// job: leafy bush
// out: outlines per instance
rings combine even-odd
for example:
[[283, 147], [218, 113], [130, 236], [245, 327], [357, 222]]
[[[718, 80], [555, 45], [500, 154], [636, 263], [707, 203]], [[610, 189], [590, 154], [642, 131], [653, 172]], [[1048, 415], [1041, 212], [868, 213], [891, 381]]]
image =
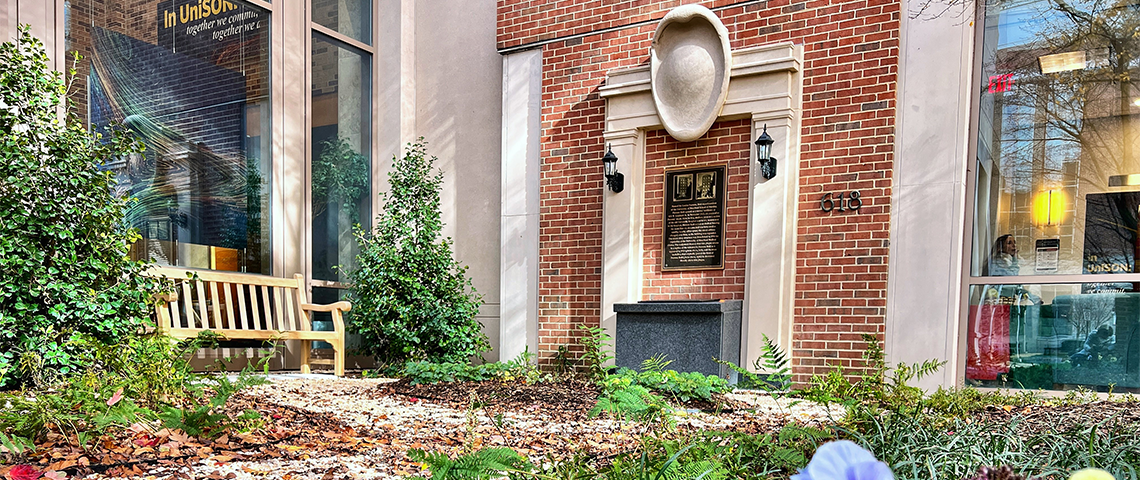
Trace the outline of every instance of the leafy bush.
[[502, 363], [492, 363], [477, 365], [459, 362], [446, 362], [412, 361], [405, 364], [399, 375], [408, 379], [412, 385], [419, 384], [432, 384], [444, 382], [467, 381], [482, 381], [497, 378], [504, 372], [509, 369], [509, 365]]
[[732, 387], [723, 379], [714, 375], [705, 375], [698, 372], [680, 372], [664, 369], [672, 362], [664, 360], [664, 355], [643, 361], [641, 372], [637, 372], [627, 368], [621, 368], [613, 375], [607, 377], [603, 384], [607, 390], [626, 384], [639, 385], [660, 394], [666, 395], [678, 402], [688, 402], [694, 399], [710, 401], [713, 393], [727, 393], [732, 391]]
[[401, 377], [407, 378], [412, 385], [421, 384], [433, 384], [443, 382], [466, 381], [482, 381], [496, 379], [507, 381], [518, 381], [529, 384], [546, 379], [533, 363], [533, 354], [526, 350], [510, 362], [498, 362], [475, 365], [464, 362], [446, 362], [412, 361], [406, 363], [403, 368], [393, 373]]
[[836, 365], [833, 370], [822, 376], [814, 375], [806, 388], [796, 393], [801, 396], [814, 401], [826, 403], [835, 402], [850, 406], [863, 402], [876, 402], [888, 409], [897, 411], [912, 409], [923, 400], [923, 390], [907, 384], [912, 380], [919, 379], [935, 372], [944, 365], [945, 361], [928, 360], [924, 362], [911, 364], [900, 362], [892, 367], [886, 363], [883, 349], [873, 335], [863, 333], [862, 338], [866, 346], [863, 356], [865, 370], [859, 376], [857, 382], [852, 382], [841, 366]]
[[34, 441], [53, 430], [75, 439], [82, 444], [115, 428], [124, 428], [139, 422], [159, 421], [169, 428], [182, 430], [192, 435], [214, 436], [249, 427], [259, 418], [256, 412], [245, 412], [232, 418], [222, 412], [222, 407], [233, 394], [244, 387], [263, 383], [265, 378], [253, 374], [253, 364], [243, 370], [235, 381], [224, 375], [205, 375], [192, 372], [189, 359], [198, 348], [216, 348], [218, 337], [204, 331], [199, 337], [175, 343], [171, 338], [160, 335], [139, 336], [122, 345], [114, 346], [84, 343], [84, 347], [94, 348], [81, 360], [87, 364], [83, 373], [72, 376], [49, 391], [0, 393], [0, 444], [7, 438]]
[[106, 343], [119, 343], [138, 332], [148, 321], [150, 296], [161, 289], [159, 281], [140, 275], [146, 265], [129, 260], [129, 246], [138, 236], [124, 224], [125, 199], [115, 197], [113, 175], [98, 168], [104, 163], [141, 150], [142, 144], [118, 130], [110, 130], [105, 137], [89, 134], [76, 120], [61, 121], [58, 115], [65, 103], [66, 91], [61, 75], [48, 68], [45, 47], [22, 26], [16, 41], [0, 44], [0, 131], [4, 132], [0, 145], [0, 220], [0, 389], [30, 382], [43, 385], [80, 369], [77, 346], [70, 341], [83, 333]]
[[442, 172], [431, 173], [435, 157], [427, 157], [423, 142], [409, 146], [403, 158], [395, 159], [389, 178], [390, 190], [382, 195], [384, 206], [375, 219], [375, 229], [370, 233], [357, 228], [356, 236], [360, 247], [356, 269], [350, 272], [352, 313], [348, 320], [352, 330], [361, 336], [361, 351], [383, 362], [400, 362], [407, 359], [446, 362], [464, 361], [488, 348], [488, 343], [475, 316], [482, 301], [465, 274], [466, 268], [453, 259], [450, 238], [441, 238], [440, 199]]

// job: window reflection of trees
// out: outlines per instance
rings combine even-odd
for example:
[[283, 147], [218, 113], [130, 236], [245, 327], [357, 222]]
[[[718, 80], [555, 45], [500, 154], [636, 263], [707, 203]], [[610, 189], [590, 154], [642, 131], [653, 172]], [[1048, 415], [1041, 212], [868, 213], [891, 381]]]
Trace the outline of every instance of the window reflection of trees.
[[[979, 160], [985, 164], [987, 155], [996, 161], [986, 181], [979, 178], [980, 187], [978, 206], [979, 235], [993, 237], [1005, 233], [1032, 238], [1062, 236], [1063, 242], [1062, 266], [1057, 273], [1081, 273], [1082, 257], [1097, 249], [1098, 245], [1084, 245], [1084, 198], [1089, 193], [1140, 189], [1140, 187], [1110, 188], [1108, 177], [1140, 172], [1140, 164], [1134, 154], [1137, 147], [1134, 116], [1140, 109], [1136, 102], [1140, 45], [1135, 34], [1140, 28], [1140, 9], [1135, 5], [1097, 1], [1077, 2], [1049, 1], [994, 6], [1004, 11], [990, 17], [1007, 23], [987, 30], [987, 42], [996, 33], [1014, 42], [994, 51], [986, 75], [1013, 73], [1014, 82], [1009, 91], [992, 93], [991, 119], [982, 119], [980, 129], [990, 120], [996, 139], [979, 149]], [[1051, 189], [1064, 191], [1069, 199], [1066, 223], [1054, 232], [1043, 232], [1029, 220], [1034, 194]], [[1116, 196], [1112, 221], [1118, 224], [1117, 234], [1128, 237], [1136, 246], [1136, 208], [1127, 196]], [[1085, 62], [1068, 71], [1042, 73], [1038, 59], [1043, 56], [1071, 52], [1083, 52]], [[975, 241], [975, 248], [991, 241], [981, 237]], [[978, 176], [988, 174], [983, 164]], [[987, 106], [983, 100], [983, 116]]]

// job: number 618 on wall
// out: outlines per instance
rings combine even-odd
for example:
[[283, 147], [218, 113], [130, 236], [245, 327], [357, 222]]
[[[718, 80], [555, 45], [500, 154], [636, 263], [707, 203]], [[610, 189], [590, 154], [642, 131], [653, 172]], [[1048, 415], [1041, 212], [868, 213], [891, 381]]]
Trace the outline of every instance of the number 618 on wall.
[[820, 201], [820, 209], [824, 212], [830, 212], [837, 209], [840, 213], [849, 210], [855, 211], [859, 209], [862, 204], [859, 191], [852, 191], [850, 192], [841, 192], [836, 194], [834, 198], [832, 193], [827, 193], [823, 195]]

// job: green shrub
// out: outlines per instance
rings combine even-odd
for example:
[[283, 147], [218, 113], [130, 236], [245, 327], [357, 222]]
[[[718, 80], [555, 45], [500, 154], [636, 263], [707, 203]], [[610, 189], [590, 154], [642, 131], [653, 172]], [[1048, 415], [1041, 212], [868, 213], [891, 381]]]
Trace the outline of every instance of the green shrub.
[[529, 384], [550, 378], [542, 375], [532, 362], [534, 355], [525, 351], [509, 362], [497, 362], [474, 365], [464, 362], [447, 362], [409, 361], [402, 368], [392, 373], [398, 376], [407, 378], [412, 385], [421, 384], [433, 384], [442, 382], [499, 380], [520, 382]]
[[458, 363], [478, 354], [490, 346], [475, 317], [482, 302], [465, 273], [466, 269], [452, 257], [451, 239], [441, 237], [440, 191], [443, 172], [433, 172], [434, 157], [427, 158], [423, 142], [409, 146], [404, 157], [395, 159], [389, 178], [390, 190], [382, 195], [384, 206], [375, 219], [375, 229], [370, 233], [357, 229], [356, 235], [360, 248], [356, 269], [351, 272], [353, 312], [349, 319], [350, 328], [361, 336], [361, 351], [383, 362], [401, 362], [408, 359]]
[[125, 199], [115, 197], [113, 175], [98, 168], [104, 163], [141, 150], [142, 144], [120, 131], [110, 129], [105, 136], [90, 135], [77, 120], [60, 121], [59, 114], [65, 103], [66, 91], [62, 77], [47, 67], [48, 57], [42, 44], [22, 26], [16, 41], [0, 44], [0, 158], [0, 257], [0, 388], [31, 382], [44, 384], [80, 369], [72, 339], [83, 333], [107, 343], [120, 343], [148, 322], [150, 296], [161, 288], [160, 282], [140, 275], [146, 265], [129, 260], [129, 246], [138, 237], [124, 222]]
[[753, 362], [753, 369], [757, 372], [767, 372], [762, 376], [732, 363], [714, 358], [717, 363], [724, 365], [741, 375], [740, 383], [736, 387], [747, 389], [758, 389], [768, 392], [774, 396], [779, 396], [791, 389], [793, 384], [789, 360], [785, 352], [772, 340], [766, 334], [762, 334], [762, 354]]
[[[247, 386], [265, 383], [264, 377], [253, 374], [255, 365], [251, 362], [234, 381], [223, 375], [194, 374], [189, 360], [199, 348], [217, 348], [218, 335], [203, 331], [198, 337], [177, 342], [163, 335], [144, 335], [131, 338], [129, 342], [119, 345], [92, 344], [89, 336], [77, 340], [82, 349], [91, 348], [81, 358], [85, 370], [55, 385], [53, 389], [33, 392], [0, 393], [0, 437], [37, 439], [54, 430], [76, 439], [82, 444], [114, 429], [127, 427], [138, 422], [159, 421], [169, 428], [182, 430], [192, 435], [216, 436], [227, 432], [247, 429], [260, 418], [255, 412], [247, 411], [232, 418], [223, 412], [223, 406], [234, 393]], [[270, 357], [265, 357], [256, 366], [263, 367]]]
[[705, 375], [698, 372], [680, 372], [664, 369], [672, 362], [664, 360], [664, 355], [643, 361], [641, 371], [637, 372], [627, 368], [621, 368], [613, 375], [607, 377], [603, 384], [604, 388], [608, 391], [627, 383], [641, 386], [659, 394], [665, 395], [676, 401], [685, 402], [695, 399], [711, 401], [713, 393], [727, 393], [732, 391], [732, 387], [723, 379], [714, 375]]

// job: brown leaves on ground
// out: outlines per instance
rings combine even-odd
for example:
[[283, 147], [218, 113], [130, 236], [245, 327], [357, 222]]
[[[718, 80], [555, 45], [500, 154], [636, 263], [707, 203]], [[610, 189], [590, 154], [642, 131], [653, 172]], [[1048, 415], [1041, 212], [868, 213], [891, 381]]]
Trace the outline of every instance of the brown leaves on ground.
[[1008, 424], [1014, 417], [1019, 417], [1018, 428], [1029, 433], [1062, 432], [1107, 422], [1119, 425], [1140, 425], [1140, 401], [1131, 398], [1124, 401], [1116, 400], [1103, 400], [1089, 403], [1069, 404], [1042, 404], [1010, 408], [991, 406], [975, 415], [982, 419]]
[[[271, 463], [297, 465], [294, 461], [309, 462], [304, 470], [271, 472], [277, 478], [343, 478], [342, 466], [326, 465], [311, 460], [351, 456], [367, 457], [369, 465], [392, 474], [413, 474], [420, 470], [405, 454], [411, 448], [439, 451], [452, 455], [479, 448], [508, 447], [534, 460], [564, 459], [579, 456], [603, 459], [636, 448], [644, 429], [638, 425], [588, 417], [600, 392], [598, 386], [578, 380], [531, 384], [492, 381], [410, 385], [406, 380], [368, 388], [353, 387], [331, 379], [320, 395], [288, 382], [272, 385], [291, 399], [294, 406], [279, 405], [256, 393], [238, 393], [225, 406], [227, 413], [236, 416], [248, 408], [260, 412], [263, 424], [249, 433], [234, 433], [211, 439], [190, 436], [181, 431], [140, 425], [89, 441], [85, 447], [78, 447], [75, 436], [56, 432], [48, 435], [31, 458], [38, 469], [61, 471], [73, 476], [95, 473], [113, 477], [209, 478], [218, 479], [234, 478], [235, 471], [257, 476], [268, 475]], [[715, 401], [685, 406], [710, 411], [711, 416], [679, 410], [679, 431], [713, 428], [755, 434], [776, 432], [790, 421], [786, 415], [747, 414], [740, 403], [721, 397]], [[386, 413], [366, 410], [381, 403], [396, 419], [390, 420]], [[358, 405], [356, 415], [348, 415], [341, 403]], [[714, 427], [704, 422], [720, 422]]]

